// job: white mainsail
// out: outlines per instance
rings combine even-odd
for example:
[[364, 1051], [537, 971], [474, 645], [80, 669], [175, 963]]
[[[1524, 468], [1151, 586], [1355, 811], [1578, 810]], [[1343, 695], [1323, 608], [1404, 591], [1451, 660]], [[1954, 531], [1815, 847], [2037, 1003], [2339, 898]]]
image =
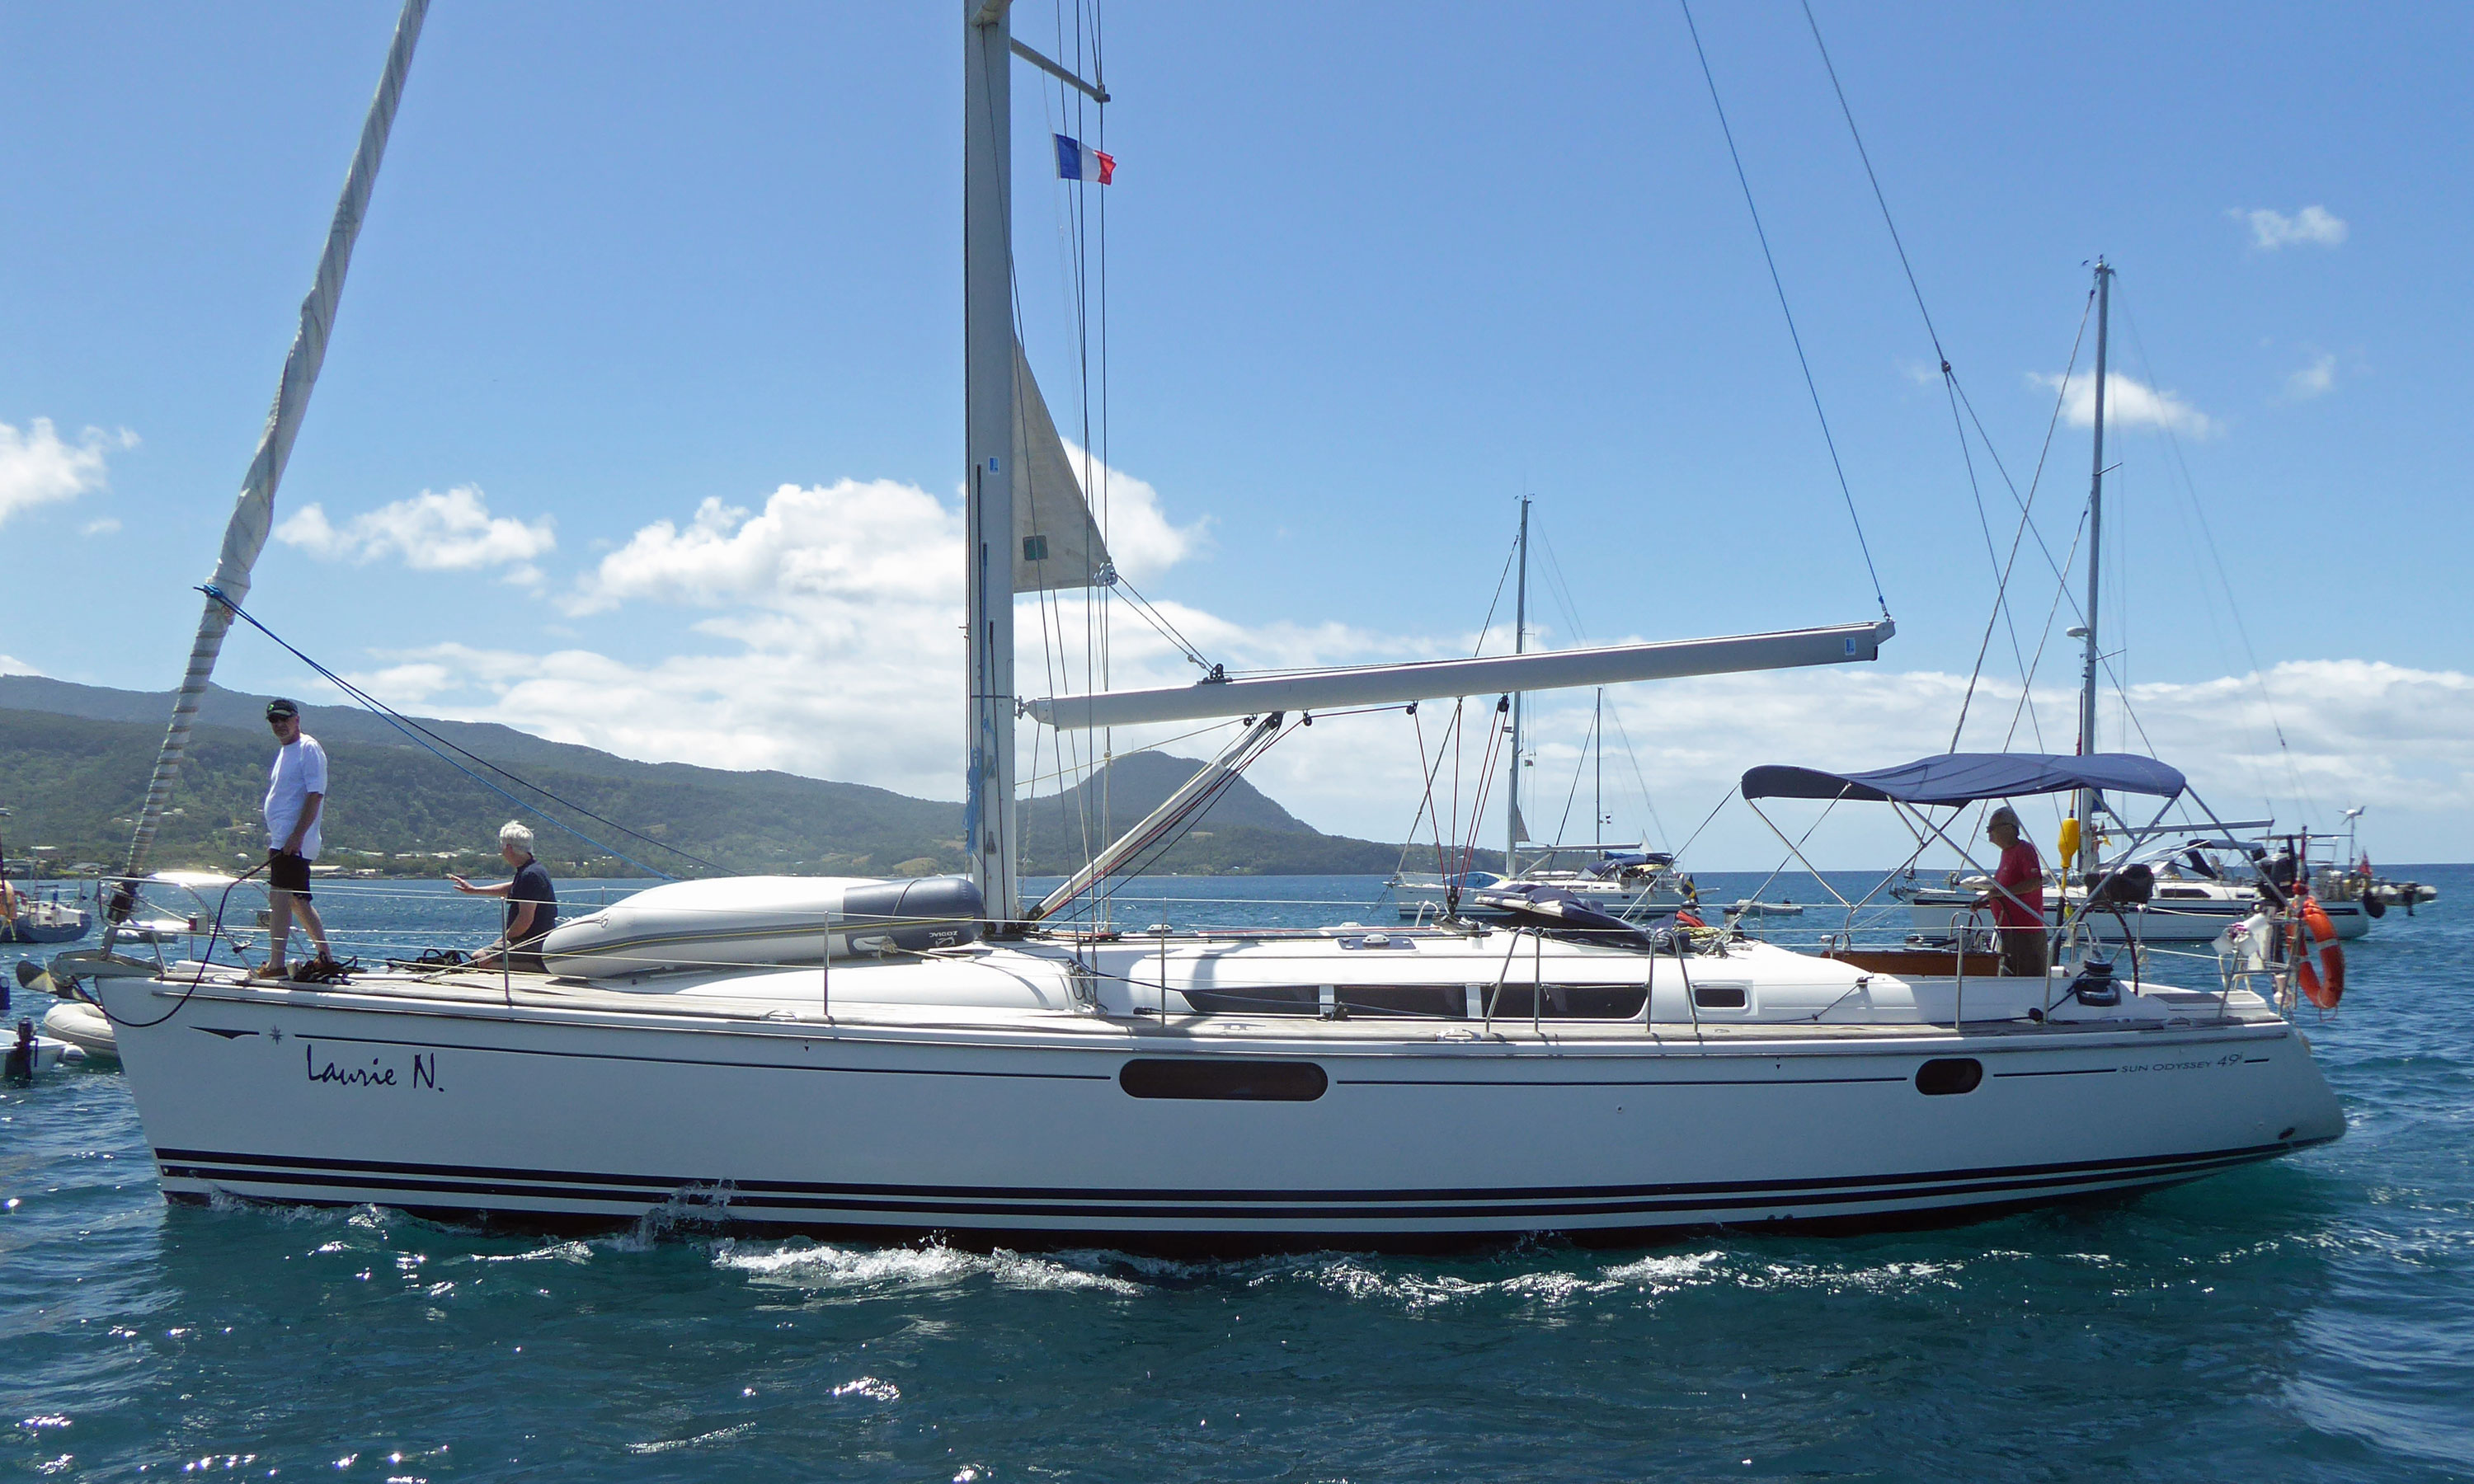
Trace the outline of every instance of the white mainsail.
[[278, 392], [229, 524], [211, 586], [221, 597], [209, 595], [163, 743], [136, 823], [123, 874], [132, 879], [143, 874], [155, 835], [181, 772], [190, 732], [232, 617], [230, 608], [248, 595], [254, 566], [271, 531], [274, 498], [319, 373], [356, 238], [363, 223], [429, 0], [404, 0], [384, 68], [338, 203], [312, 288], [302, 306], [300, 326], [285, 361]]
[[1253, 679], [1207, 680], [1187, 686], [1038, 699], [1027, 710], [1043, 724], [1064, 730], [1405, 703], [1442, 697], [1490, 695], [1726, 673], [1873, 660], [1896, 628], [1887, 617], [1866, 622], [1780, 633], [1542, 652], [1475, 658], [1316, 670]]
[[1014, 590], [1018, 593], [1110, 585], [1115, 580], [1106, 547], [1058, 432], [1017, 340], [1014, 348], [1015, 413], [1012, 443], [1012, 476], [1015, 534]]

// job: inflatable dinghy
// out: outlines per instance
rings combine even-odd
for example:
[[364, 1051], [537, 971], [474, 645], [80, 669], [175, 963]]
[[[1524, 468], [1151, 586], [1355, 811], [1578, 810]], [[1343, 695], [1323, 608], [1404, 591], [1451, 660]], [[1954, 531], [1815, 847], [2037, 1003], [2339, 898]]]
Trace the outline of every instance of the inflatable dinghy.
[[89, 1060], [118, 1062], [118, 1054], [113, 1027], [96, 1005], [78, 999], [62, 999], [46, 1014], [40, 1025], [45, 1036], [77, 1048]]
[[914, 952], [975, 942], [981, 935], [984, 902], [976, 884], [963, 877], [926, 877], [909, 880], [836, 877], [755, 876], [679, 881], [648, 889], [586, 917], [559, 924], [545, 940], [542, 952], [552, 974], [588, 978], [609, 978], [675, 971], [811, 963], [838, 958]]

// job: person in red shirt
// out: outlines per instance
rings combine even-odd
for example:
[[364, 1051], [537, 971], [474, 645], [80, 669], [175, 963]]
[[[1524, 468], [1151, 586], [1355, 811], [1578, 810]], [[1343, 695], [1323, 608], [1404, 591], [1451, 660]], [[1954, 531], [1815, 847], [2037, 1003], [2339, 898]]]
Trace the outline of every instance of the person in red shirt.
[[2035, 847], [2024, 837], [2018, 816], [2008, 805], [1997, 807], [1988, 818], [1986, 835], [2001, 852], [1994, 876], [1995, 888], [1977, 898], [1977, 906], [1989, 909], [1999, 935], [2003, 975], [2044, 977], [2049, 971], [2049, 944], [2043, 903], [2043, 866]]

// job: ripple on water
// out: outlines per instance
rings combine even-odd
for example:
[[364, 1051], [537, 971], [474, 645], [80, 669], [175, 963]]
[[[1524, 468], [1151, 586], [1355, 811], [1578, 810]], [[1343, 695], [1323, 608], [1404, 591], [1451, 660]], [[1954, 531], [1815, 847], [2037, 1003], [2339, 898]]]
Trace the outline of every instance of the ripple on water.
[[1056, 1256], [1027, 1256], [1003, 1249], [981, 1254], [938, 1245], [883, 1248], [835, 1246], [800, 1239], [766, 1243], [725, 1238], [713, 1245], [713, 1264], [764, 1281], [824, 1291], [867, 1292], [940, 1289], [980, 1281], [996, 1287], [1030, 1291], [1092, 1292], [1138, 1298], [1148, 1290], [1142, 1283], [1079, 1265]]

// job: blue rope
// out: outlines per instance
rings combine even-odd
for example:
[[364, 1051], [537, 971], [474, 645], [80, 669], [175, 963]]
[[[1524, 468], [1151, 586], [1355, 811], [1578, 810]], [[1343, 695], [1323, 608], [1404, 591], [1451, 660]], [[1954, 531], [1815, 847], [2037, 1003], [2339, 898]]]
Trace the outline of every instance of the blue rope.
[[[666, 881], [679, 878], [638, 860], [595, 839], [464, 766], [433, 743], [443, 742], [303, 653], [265, 626], [210, 584], [198, 589], [302, 661], [304, 665], [386, 720], [426, 751], [514, 805], [603, 852]], [[534, 785], [524, 783], [564, 805], [631, 834], [636, 833]], [[723, 868], [656, 840], [648, 842], [716, 871]]]

